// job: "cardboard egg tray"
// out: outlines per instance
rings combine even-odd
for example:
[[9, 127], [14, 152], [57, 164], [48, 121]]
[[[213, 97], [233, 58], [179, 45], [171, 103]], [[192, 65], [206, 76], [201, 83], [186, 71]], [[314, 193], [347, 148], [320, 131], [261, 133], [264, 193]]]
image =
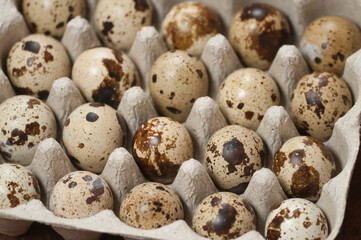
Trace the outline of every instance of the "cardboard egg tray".
[[[180, 197], [183, 202], [185, 211], [185, 220], [179, 220], [169, 225], [153, 230], [141, 230], [133, 228], [120, 221], [118, 217], [119, 206], [126, 193], [136, 185], [146, 181], [129, 152], [132, 137], [140, 124], [157, 115], [149, 95], [148, 82], [148, 73], [155, 59], [168, 49], [158, 31], [161, 21], [172, 6], [180, 2], [179, 0], [152, 0], [155, 12], [154, 19], [155, 27], [145, 27], [140, 30], [128, 54], [137, 66], [143, 79], [142, 88], [134, 87], [126, 92], [117, 110], [119, 117], [123, 122], [127, 132], [124, 148], [115, 149], [111, 155], [104, 170], [100, 175], [111, 187], [114, 197], [114, 211], [105, 210], [91, 217], [83, 219], [65, 219], [55, 216], [47, 208], [51, 191], [57, 181], [66, 174], [75, 170], [64, 151], [61, 142], [61, 129], [68, 115], [77, 107], [85, 102], [79, 91], [69, 77], [55, 80], [46, 103], [51, 107], [59, 123], [59, 139], [47, 139], [40, 143], [33, 161], [27, 168], [35, 174], [42, 188], [42, 198], [13, 208], [0, 210], [0, 232], [14, 237], [26, 232], [33, 222], [43, 223], [51, 226], [66, 239], [98, 239], [102, 233], [120, 235], [127, 239], [204, 239], [190, 229], [193, 211], [203, 198], [218, 191], [202, 165], [205, 145], [212, 134], [227, 124], [215, 101], [219, 86], [228, 74], [242, 66], [226, 37], [220, 34], [209, 40], [201, 57], [207, 68], [210, 78], [209, 97], [202, 97], [196, 101], [190, 114], [184, 125], [192, 136], [195, 148], [194, 158], [183, 163], [174, 181], [170, 186]], [[202, 2], [215, 11], [221, 19], [223, 27], [222, 33], [227, 36], [228, 28], [234, 15], [244, 6], [256, 2], [262, 2], [272, 5], [283, 12], [291, 23], [295, 45], [286, 45], [281, 48], [268, 72], [278, 84], [282, 97], [282, 106], [271, 107], [265, 115], [257, 132], [263, 139], [268, 151], [266, 166], [255, 173], [242, 196], [250, 202], [257, 214], [258, 221], [257, 230], [243, 235], [238, 239], [263, 239], [265, 223], [268, 214], [276, 204], [287, 198], [274, 175], [270, 169], [273, 155], [287, 139], [299, 135], [289, 116], [289, 103], [290, 95], [298, 80], [310, 71], [296, 45], [307, 25], [316, 18], [325, 15], [338, 15], [350, 19], [360, 27], [361, 0], [272, 0], [222, 0], [203, 0]], [[343, 78], [351, 88], [354, 99], [354, 105], [348, 113], [337, 121], [331, 138], [325, 143], [335, 157], [338, 175], [329, 181], [323, 188], [321, 196], [317, 204], [324, 212], [327, 217], [329, 225], [329, 239], [335, 239], [343, 222], [349, 185], [360, 144], [360, 125], [361, 101], [358, 97], [361, 90], [361, 49], [347, 59]], [[5, 74], [5, 61], [9, 50], [14, 43], [30, 33], [19, 10], [21, 1], [11, 0], [2, 0], [0, 11], [0, 103], [15, 94]], [[78, 17], [69, 22], [65, 34], [61, 40], [73, 61], [84, 50], [101, 45], [94, 32], [91, 16], [97, 1], [88, 0], [89, 10], [89, 20]], [[4, 161], [0, 155], [0, 163]]]

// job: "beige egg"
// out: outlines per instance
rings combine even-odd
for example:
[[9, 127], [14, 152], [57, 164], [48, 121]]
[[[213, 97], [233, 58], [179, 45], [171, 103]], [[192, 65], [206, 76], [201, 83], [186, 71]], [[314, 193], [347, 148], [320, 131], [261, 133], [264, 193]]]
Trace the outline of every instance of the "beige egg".
[[306, 29], [303, 36], [300, 41], [300, 49], [305, 59], [313, 71], [326, 72], [332, 72], [339, 75], [342, 75], [347, 58], [361, 48], [361, 32], [355, 24], [344, 18], [336, 16], [324, 16], [317, 19], [310, 23]]
[[316, 201], [319, 199], [323, 185], [336, 175], [336, 166], [332, 155], [323, 143], [313, 138], [305, 136], [298, 136], [290, 139], [284, 143], [274, 156], [272, 169], [279, 181], [283, 189], [288, 196], [293, 197], [305, 198], [311, 201]]
[[40, 190], [39, 185], [34, 175], [28, 170], [22, 166], [17, 164], [4, 163], [0, 165], [0, 209], [13, 208], [21, 204], [27, 203], [33, 199], [40, 199]]
[[47, 98], [52, 85], [55, 80], [61, 77], [70, 77], [71, 65], [70, 60], [65, 49], [60, 42], [49, 36], [46, 36], [42, 34], [34, 34], [26, 37], [14, 44], [9, 53], [7, 60], [7, 70], [9, 78], [15, 90], [18, 94], [26, 94], [35, 96], [43, 100]]
[[117, 108], [125, 91], [131, 87], [140, 85], [140, 79], [138, 71], [135, 65], [127, 55], [121, 52], [118, 52], [109, 48], [99, 47], [101, 48], [95, 48], [84, 51], [75, 61], [72, 71], [72, 76], [73, 80], [87, 101], [101, 102]]
[[152, 21], [153, 7], [150, 0], [100, 0], [97, 4], [94, 15], [96, 31], [98, 35], [106, 46], [113, 48], [119, 51], [128, 51], [130, 48], [136, 36], [136, 34], [142, 27], [151, 25]]
[[299, 81], [293, 92], [290, 105], [293, 118], [296, 126], [301, 133], [316, 138], [321, 141], [326, 141], [331, 135], [335, 124], [338, 119], [346, 114], [352, 106], [352, 95], [346, 83], [334, 74], [325, 72], [321, 73], [316, 72], [305, 76]]
[[182, 163], [187, 160], [193, 157], [193, 144], [189, 134], [185, 128], [178, 122], [166, 117], [156, 117], [141, 125], [135, 134], [133, 140], [133, 145], [132, 149], [134, 158], [143, 174], [148, 179], [166, 184], [173, 182], [174, 179]]
[[184, 122], [188, 116], [196, 99], [203, 96], [206, 96], [208, 92], [208, 77], [206, 69], [202, 61], [196, 57], [190, 55], [184, 51], [178, 50], [164, 53], [156, 60], [151, 69], [149, 77], [149, 86], [152, 99], [153, 99], [158, 110], [161, 114], [172, 118], [180, 122]]
[[220, 88], [218, 95], [218, 104], [222, 113], [231, 124], [237, 124], [251, 129], [256, 131], [264, 115], [269, 107], [279, 105], [280, 103], [280, 94], [276, 83], [269, 75], [259, 69], [249, 68], [245, 68], [236, 71], [229, 75], [224, 81]]
[[231, 125], [223, 128], [214, 133], [207, 143], [204, 158], [205, 165], [210, 176], [215, 183], [220, 189], [240, 193], [246, 188], [254, 172], [262, 168], [265, 160], [265, 152], [262, 140], [256, 132], [241, 126], [235, 125]]
[[84, 171], [77, 171], [68, 174], [63, 177], [57, 182], [52, 191], [49, 204], [49, 209], [57, 216], [69, 219], [73, 219], [86, 218], [94, 215], [104, 210], [113, 210], [113, 196], [110, 188], [106, 182], [99, 176], [90, 172]]
[[252, 230], [256, 230], [256, 215], [250, 204], [241, 197], [233, 193], [225, 192], [220, 192], [211, 195], [202, 200], [202, 201], [197, 207], [193, 216], [192, 225], [193, 229], [200, 235], [204, 237], [210, 238], [215, 240], [232, 239], [239, 237]]
[[55, 0], [23, 0], [22, 7], [22, 12], [25, 18], [28, 25], [33, 32], [43, 33], [47, 35], [50, 35], [61, 38], [66, 28], [67, 23], [72, 19], [77, 16], [85, 17], [87, 8], [85, 0], [61, 0], [63, 1]]
[[162, 34], [166, 41], [166, 42], [170, 49], [175, 49], [186, 50], [188, 53], [200, 56], [208, 40], [215, 35], [220, 32], [220, 22], [217, 15], [210, 9], [206, 6], [200, 3], [188, 1], [175, 5], [167, 14], [162, 23], [161, 30]]
[[291, 38], [290, 27], [288, 22], [284, 15], [279, 11], [271, 6], [265, 4], [255, 3], [256, 4], [249, 5], [240, 10], [234, 17], [229, 30], [229, 40], [232, 46], [240, 56], [245, 64], [250, 67], [254, 67], [263, 70], [267, 70], [270, 66], [279, 48], [283, 45], [290, 43]]
[[56, 120], [50, 108], [43, 102], [31, 96], [17, 95], [4, 101], [0, 106], [0, 151], [3, 157], [10, 162], [26, 165], [30, 164], [34, 156], [40, 142], [48, 138], [56, 138], [57, 134], [57, 127]]
[[105, 104], [92, 102], [82, 105], [75, 109], [69, 116], [63, 130], [63, 142], [68, 154], [74, 165], [82, 169], [96, 173], [101, 173], [106, 165], [109, 156], [113, 151], [115, 149], [123, 145], [124, 132], [118, 119], [116, 110]]
[[296, 239], [314, 239], [325, 240], [328, 235], [328, 226], [326, 217], [317, 205], [307, 200], [298, 198], [285, 200], [272, 211], [270, 213], [267, 218], [265, 229], [265, 238], [268, 240], [279, 239], [277, 240]]
[[141, 229], [155, 229], [169, 224], [177, 220], [180, 220], [184, 218], [183, 206], [177, 194], [171, 189], [163, 184], [151, 182], [147, 182], [136, 186], [126, 195], [121, 204], [119, 215], [120, 219], [127, 224], [133, 227]]

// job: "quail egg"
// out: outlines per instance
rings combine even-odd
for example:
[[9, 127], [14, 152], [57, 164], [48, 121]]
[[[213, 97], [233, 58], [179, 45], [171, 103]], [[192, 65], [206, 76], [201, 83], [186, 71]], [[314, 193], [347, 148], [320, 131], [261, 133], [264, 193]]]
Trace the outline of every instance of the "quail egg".
[[34, 175], [28, 170], [21, 165], [8, 163], [0, 164], [0, 209], [13, 208], [21, 204], [27, 203], [33, 199], [40, 199], [40, 189], [37, 181]]
[[279, 239], [277, 240], [296, 239], [302, 240], [313, 239], [325, 240], [328, 235], [328, 227], [326, 217], [317, 205], [305, 199], [293, 198], [284, 201], [272, 211], [270, 213], [267, 218], [265, 229], [265, 238], [268, 240]]
[[148, 179], [166, 184], [173, 182], [174, 179], [180, 167], [183, 162], [193, 157], [193, 144], [189, 134], [185, 128], [178, 122], [166, 117], [157, 117], [147, 121], [146, 123], [142, 124], [136, 132], [133, 139], [133, 145], [132, 149], [134, 158], [143, 174]]
[[22, 11], [25, 18], [29, 26], [33, 32], [43, 33], [49, 35], [56, 37], [62, 37], [63, 34], [66, 28], [67, 23], [72, 19], [77, 16], [85, 17], [86, 13], [86, 0], [64, 0], [60, 1], [56, 0], [23, 0], [22, 7]]
[[148, 182], [136, 186], [126, 195], [121, 204], [119, 215], [120, 219], [127, 224], [133, 227], [141, 229], [155, 229], [169, 224], [177, 220], [180, 220], [184, 218], [183, 206], [177, 194], [173, 190], [166, 186], [159, 183]]
[[78, 171], [67, 174], [59, 180], [54, 187], [50, 197], [49, 209], [57, 216], [69, 219], [73, 219], [86, 218], [94, 215], [100, 212], [100, 211], [109, 209], [112, 210], [113, 206], [113, 196], [111, 190], [105, 181], [97, 175], [86, 171]]
[[202, 52], [204, 47], [209, 39], [220, 32], [220, 23], [218, 17], [206, 6], [200, 3], [187, 1], [178, 4], [173, 7], [166, 16], [163, 21], [161, 29], [162, 34], [166, 41], [170, 49], [176, 49], [185, 50], [189, 53], [199, 56]]
[[258, 3], [256, 3], [245, 7], [236, 14], [231, 24], [229, 32], [229, 39], [232, 46], [241, 57], [246, 66], [258, 68], [262, 70], [267, 70], [270, 66], [280, 47], [285, 44], [289, 44], [291, 36], [289, 23], [281, 12], [269, 5]]
[[319, 199], [323, 185], [336, 175], [336, 166], [332, 155], [323, 143], [313, 138], [305, 136], [298, 136], [290, 139], [284, 143], [274, 156], [272, 169], [286, 194], [291, 197], [298, 197], [307, 199], [311, 201], [316, 201]]
[[42, 101], [30, 96], [22, 95], [18, 95], [4, 101], [0, 106], [0, 151], [3, 157], [10, 162], [26, 165], [30, 164], [35, 154], [38, 144], [42, 141], [48, 138], [56, 138], [57, 134], [57, 126], [55, 118], [50, 108]]
[[321, 73], [316, 72], [305, 76], [299, 81], [291, 97], [291, 112], [296, 126], [302, 134], [309, 135], [322, 141], [327, 140], [331, 135], [335, 124], [338, 119], [347, 113], [352, 106], [352, 95], [346, 83], [334, 74], [325, 72]]
[[355, 24], [344, 18], [336, 16], [324, 16], [315, 20], [308, 25], [300, 42], [300, 49], [305, 59], [313, 71], [326, 72], [331, 72], [338, 75], [342, 75], [347, 58], [361, 48], [361, 32]]
[[277, 86], [273, 79], [267, 74], [259, 69], [251, 68], [245, 68], [236, 71], [229, 75], [224, 81], [220, 88], [218, 95], [218, 104], [222, 113], [223, 113], [229, 123], [241, 125], [256, 131], [268, 108], [280, 104], [280, 94]]
[[206, 96], [208, 91], [208, 76], [204, 65], [201, 60], [188, 54], [185, 51], [177, 50], [164, 53], [158, 58], [153, 65], [150, 71], [149, 80], [149, 86], [152, 99], [153, 99], [158, 110], [161, 114], [172, 118], [180, 122], [184, 122], [188, 116], [196, 99], [203, 96]]
[[265, 158], [265, 153], [262, 140], [256, 132], [241, 126], [235, 125], [231, 125], [223, 128], [214, 133], [207, 143], [204, 157], [207, 170], [212, 179], [219, 188], [223, 190], [228, 190], [240, 193], [245, 189], [253, 174], [257, 170], [261, 169], [264, 164]]
[[119, 51], [128, 51], [130, 48], [136, 36], [136, 34], [142, 27], [150, 25], [152, 22], [153, 7], [150, 0], [101, 0], [97, 3], [94, 15], [96, 32], [107, 47], [113, 48]]
[[137, 68], [126, 54], [107, 48], [101, 47], [99, 48], [95, 48], [84, 51], [75, 61], [72, 71], [72, 76], [73, 80], [87, 101], [101, 102], [117, 108], [125, 91], [131, 87], [140, 85], [140, 80]]
[[204, 237], [210, 238], [215, 240], [232, 239], [239, 237], [252, 230], [256, 230], [256, 215], [250, 204], [241, 197], [233, 193], [225, 192], [220, 192], [209, 196], [202, 200], [202, 201], [197, 207], [193, 216], [192, 225], [193, 229], [200, 235]]
[[44, 100], [48, 97], [52, 85], [55, 80], [61, 77], [70, 77], [71, 65], [70, 60], [65, 49], [60, 42], [49, 36], [46, 36], [42, 34], [33, 34], [24, 38], [20, 41], [14, 44], [9, 53], [7, 60], [7, 70], [9, 78], [15, 90], [18, 94], [23, 94], [32, 95]]
[[109, 156], [113, 151], [115, 149], [123, 145], [124, 132], [119, 121], [115, 110], [109, 106], [101, 103], [92, 102], [80, 106], [71, 113], [66, 121], [63, 131], [63, 142], [68, 154], [74, 165], [82, 169], [96, 173], [102, 172], [107, 162]]

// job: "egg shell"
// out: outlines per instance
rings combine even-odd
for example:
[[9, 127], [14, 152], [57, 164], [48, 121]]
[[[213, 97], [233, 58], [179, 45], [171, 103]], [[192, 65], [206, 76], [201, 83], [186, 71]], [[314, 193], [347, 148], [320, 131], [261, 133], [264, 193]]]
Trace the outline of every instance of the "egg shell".
[[238, 192], [240, 192], [246, 188], [254, 172], [262, 168], [265, 161], [265, 153], [262, 140], [256, 132], [241, 126], [235, 125], [231, 125], [223, 128], [214, 133], [207, 143], [204, 158], [205, 165], [210, 176], [217, 186], [223, 190], [228, 190]]
[[0, 135], [0, 151], [3, 157], [10, 162], [26, 165], [30, 164], [35, 154], [38, 144], [42, 141], [48, 138], [56, 138], [57, 134], [57, 126], [55, 117], [50, 108], [45, 103], [38, 99], [30, 96], [22, 95], [18, 95], [4, 101], [0, 106], [0, 126], [1, 130]]
[[254, 3], [256, 4], [249, 5], [240, 10], [234, 17], [229, 30], [229, 40], [232, 46], [240, 56], [244, 63], [248, 66], [258, 68], [262, 70], [267, 70], [270, 66], [280, 47], [290, 42], [291, 36], [289, 23], [283, 14], [273, 7], [266, 4]]
[[96, 214], [103, 210], [109, 209], [113, 209], [113, 196], [111, 190], [106, 182], [100, 177], [90, 172], [84, 171], [77, 171], [68, 174], [61, 178], [55, 185], [50, 197], [49, 208], [56, 216], [71, 219], [87, 218]]
[[292, 115], [296, 126], [301, 133], [305, 135], [309, 135], [322, 141], [326, 141], [331, 136], [334, 125], [339, 118], [345, 115], [352, 106], [352, 95], [345, 81], [339, 78], [334, 74], [325, 72], [321, 73], [317, 72], [305, 76], [298, 82], [296, 87], [292, 93], [290, 106]]
[[28, 25], [33, 32], [43, 33], [47, 35], [51, 35], [55, 37], [62, 37], [63, 34], [66, 28], [67, 23], [72, 19], [77, 16], [85, 17], [86, 13], [86, 2], [83, 0], [64, 0], [60, 1], [56, 0], [23, 0], [22, 7], [22, 11]]
[[167, 14], [162, 23], [161, 32], [166, 42], [170, 49], [175, 49], [186, 50], [188, 53], [199, 56], [201, 55], [204, 47], [209, 39], [220, 32], [220, 22], [217, 15], [210, 9], [206, 6], [200, 3], [188, 1], [175, 5]]
[[252, 230], [256, 230], [256, 224], [257, 222], [256, 215], [250, 204], [241, 197], [233, 193], [225, 192], [218, 192], [207, 197], [198, 205], [193, 216], [192, 222], [192, 226], [195, 231], [202, 236], [216, 240], [231, 239], [239, 237]]
[[142, 27], [151, 25], [152, 21], [153, 6], [150, 0], [100, 0], [97, 4], [94, 14], [95, 27], [98, 35], [103, 42], [108, 47], [113, 48], [119, 51], [128, 51], [130, 48], [136, 36], [136, 34]]
[[194, 103], [199, 97], [206, 96], [208, 91], [208, 75], [205, 67], [202, 61], [198, 58], [188, 54], [187, 52], [179, 50], [174, 50], [165, 53], [158, 58], [154, 63], [151, 68], [149, 76], [149, 83], [150, 93], [159, 113], [176, 120], [180, 122], [184, 122], [188, 116]]
[[173, 182], [174, 179], [180, 167], [183, 162], [193, 157], [193, 143], [187, 130], [178, 122], [166, 117], [157, 117], [149, 120], [145, 123], [141, 125], [135, 134], [133, 140], [133, 145], [132, 149], [134, 158], [143, 174], [148, 179], [166, 184]]
[[33, 34], [27, 36], [14, 44], [9, 53], [7, 60], [7, 70], [9, 78], [15, 91], [19, 94], [24, 94], [36, 96], [43, 100], [47, 98], [52, 85], [55, 80], [61, 77], [70, 77], [71, 65], [70, 60], [65, 49], [61, 43], [52, 37], [41, 34]]
[[325, 216], [319, 207], [315, 204], [307, 200], [298, 198], [294, 198], [285, 200], [272, 211], [270, 213], [267, 218], [265, 230], [266, 238], [267, 240], [276, 239], [280, 240], [289, 239], [316, 239], [323, 240], [327, 238], [328, 234], [328, 224]]
[[316, 201], [319, 199], [323, 185], [336, 175], [336, 166], [332, 155], [329, 150], [325, 147], [323, 143], [313, 138], [305, 136], [298, 136], [290, 139], [284, 143], [274, 156], [272, 168], [286, 194], [291, 197], [298, 197], [307, 199], [311, 201]]
[[99, 47], [101, 48], [94, 48], [84, 51], [77, 59], [74, 64], [72, 71], [72, 76], [73, 80], [87, 101], [92, 102], [90, 101], [101, 102], [117, 108], [125, 91], [131, 87], [140, 85], [140, 77], [137, 68], [128, 56], [122, 52], [118, 52], [109, 48]]
[[151, 182], [147, 182], [136, 186], [126, 195], [121, 204], [119, 215], [120, 219], [127, 224], [133, 227], [141, 229], [153, 229], [162, 227], [176, 221], [184, 218], [183, 206], [177, 194], [171, 189], [163, 184]]
[[221, 111], [230, 124], [237, 124], [251, 129], [256, 131], [264, 115], [269, 107], [279, 105], [280, 103], [280, 94], [277, 86], [274, 80], [267, 74], [259, 69], [251, 68], [243, 68], [231, 73], [223, 82], [219, 90], [217, 101]]
[[324, 16], [315, 20], [308, 25], [300, 41], [300, 49], [305, 59], [313, 71], [326, 72], [332, 72], [339, 75], [342, 75], [347, 58], [361, 48], [361, 32], [355, 24], [344, 18], [337, 16]]
[[37, 180], [33, 174], [28, 170], [22, 166], [17, 164], [8, 163], [0, 164], [0, 209], [13, 208], [21, 204], [27, 203], [33, 199], [40, 199], [40, 189]]
[[79, 167], [84, 170], [90, 171], [96, 173], [102, 172], [110, 154], [117, 148], [123, 145], [124, 132], [119, 121], [115, 110], [109, 106], [101, 103], [93, 103], [95, 102], [82, 105], [75, 109], [69, 116], [65, 124], [63, 132], [63, 142], [68, 154], [74, 165]]

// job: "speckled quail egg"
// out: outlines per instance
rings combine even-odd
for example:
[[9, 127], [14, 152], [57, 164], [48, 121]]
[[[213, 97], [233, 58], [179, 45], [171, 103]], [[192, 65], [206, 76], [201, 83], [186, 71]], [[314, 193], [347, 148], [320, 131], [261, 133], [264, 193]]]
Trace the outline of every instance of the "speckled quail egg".
[[185, 50], [189, 53], [199, 56], [202, 52], [204, 47], [209, 39], [220, 32], [220, 23], [218, 17], [206, 6], [200, 3], [187, 1], [176, 5], [171, 9], [162, 22], [161, 32], [166, 41], [166, 42], [170, 49], [178, 49]]
[[22, 7], [22, 11], [25, 18], [29, 26], [33, 32], [43, 33], [57, 37], [62, 37], [63, 34], [66, 28], [67, 23], [72, 19], [77, 16], [85, 17], [86, 13], [86, 0], [64, 0], [60, 1], [56, 0], [23, 0]]
[[40, 199], [40, 189], [37, 181], [34, 175], [28, 170], [22, 166], [17, 164], [4, 163], [0, 165], [0, 209], [13, 208], [21, 204], [27, 203], [33, 199]]
[[328, 234], [328, 224], [325, 216], [319, 207], [315, 204], [305, 199], [294, 198], [283, 201], [268, 215], [265, 228], [265, 236], [267, 240], [271, 240], [276, 239], [280, 240], [291, 239], [301, 239], [299, 240], [316, 239], [323, 240], [327, 238]]
[[0, 152], [5, 159], [11, 162], [26, 165], [30, 164], [35, 154], [38, 144], [42, 141], [48, 138], [56, 138], [57, 134], [57, 126], [55, 118], [50, 108], [43, 102], [31, 96], [17, 95], [4, 101], [0, 106]]
[[305, 59], [313, 71], [327, 72], [331, 72], [342, 75], [347, 58], [361, 48], [361, 32], [355, 24], [344, 18], [336, 16], [324, 16], [315, 20], [308, 25], [300, 42], [300, 49]]
[[25, 37], [20, 41], [14, 44], [9, 53], [7, 60], [7, 70], [9, 78], [15, 90], [19, 94], [33, 95], [43, 100], [47, 98], [52, 85], [55, 80], [61, 77], [70, 77], [71, 65], [70, 60], [65, 49], [60, 42], [49, 36], [46, 36], [42, 34], [34, 34]]
[[197, 207], [193, 216], [192, 226], [195, 231], [202, 236], [216, 240], [233, 239], [238, 237], [252, 230], [256, 230], [256, 215], [250, 204], [241, 197], [233, 193], [225, 192], [220, 192], [209, 196], [202, 200], [202, 201]]
[[319, 199], [323, 185], [336, 175], [336, 169], [334, 160], [332, 155], [323, 143], [313, 138], [305, 136], [298, 136], [290, 139], [284, 143], [274, 156], [272, 169], [286, 194], [291, 197], [298, 197], [307, 199], [311, 201], [316, 201]]
[[122, 146], [123, 142], [124, 132], [118, 119], [116, 110], [105, 104], [92, 102], [82, 105], [75, 109], [69, 116], [63, 130], [63, 142], [68, 154], [74, 165], [82, 169], [96, 173], [102, 172], [107, 162], [109, 156], [113, 151], [115, 149]]
[[246, 66], [258, 68], [262, 70], [268, 69], [277, 53], [278, 49], [283, 45], [289, 43], [291, 37], [289, 24], [287, 20], [281, 12], [271, 6], [264, 4], [256, 3], [245, 7], [236, 14], [231, 24], [229, 32], [229, 39], [232, 46], [241, 57]]
[[281, 104], [280, 103], [280, 94], [277, 86], [273, 79], [267, 74], [259, 69], [249, 68], [244, 68], [234, 72], [227, 77], [221, 86], [218, 95], [218, 104], [221, 111], [228, 121], [228, 123], [241, 125], [256, 131], [259, 125], [269, 107]]
[[178, 122], [166, 117], [157, 117], [147, 121], [146, 123], [142, 124], [136, 132], [133, 139], [133, 145], [132, 149], [134, 158], [143, 174], [147, 178], [151, 180], [167, 184], [173, 181], [180, 167], [183, 162], [193, 157], [193, 144], [189, 134], [185, 128]]
[[212, 179], [219, 188], [223, 190], [228, 190], [240, 193], [245, 189], [253, 174], [257, 170], [261, 169], [264, 164], [265, 158], [265, 153], [262, 140], [256, 132], [241, 126], [235, 125], [231, 125], [223, 128], [214, 133], [207, 143], [204, 157], [207, 170]]
[[196, 99], [203, 96], [206, 96], [208, 91], [208, 76], [204, 65], [201, 60], [188, 54], [185, 51], [177, 50], [173, 51], [167, 52], [159, 57], [152, 66], [149, 77], [149, 86], [152, 99], [153, 99], [158, 110], [161, 114], [172, 118], [180, 122], [184, 122], [188, 116]]
[[321, 73], [315, 73], [304, 76], [298, 83], [292, 94], [290, 106], [292, 115], [296, 126], [302, 134], [309, 135], [322, 141], [327, 140], [331, 135], [335, 124], [338, 119], [347, 113], [352, 106], [352, 95], [346, 83], [334, 74], [325, 72]]
[[54, 187], [50, 197], [49, 208], [56, 216], [71, 219], [87, 218], [100, 212], [100, 211], [109, 209], [112, 210], [113, 206], [113, 196], [111, 190], [105, 181], [97, 175], [86, 171], [76, 171], [66, 175], [58, 181]]
[[73, 80], [87, 101], [93, 101], [105, 103], [116, 108], [119, 104], [124, 92], [131, 87], [140, 85], [140, 80], [137, 68], [126, 54], [107, 48], [101, 47], [99, 48], [95, 48], [84, 51], [75, 61], [72, 71], [72, 76]]
[[119, 51], [128, 51], [130, 48], [136, 36], [136, 34], [142, 27], [150, 25], [152, 21], [153, 6], [150, 0], [100, 0], [97, 4], [94, 15], [96, 31], [99, 36], [106, 46], [113, 48]]
[[177, 220], [180, 220], [184, 218], [183, 206], [177, 194], [171, 189], [163, 184], [151, 182], [147, 182], [136, 186], [126, 195], [121, 204], [119, 215], [120, 219], [127, 224], [133, 227], [141, 229], [155, 229], [169, 224]]

